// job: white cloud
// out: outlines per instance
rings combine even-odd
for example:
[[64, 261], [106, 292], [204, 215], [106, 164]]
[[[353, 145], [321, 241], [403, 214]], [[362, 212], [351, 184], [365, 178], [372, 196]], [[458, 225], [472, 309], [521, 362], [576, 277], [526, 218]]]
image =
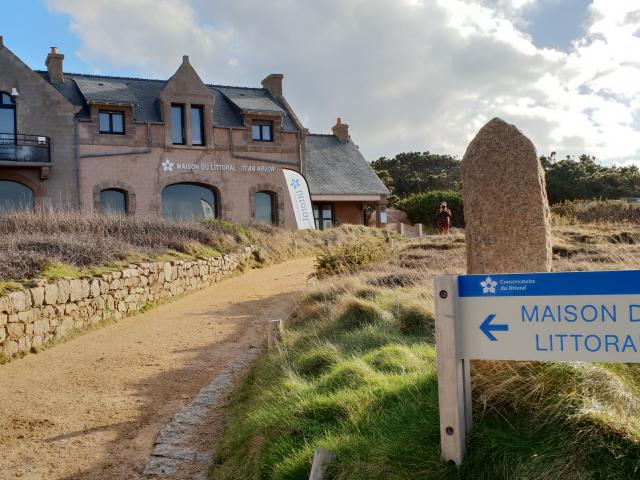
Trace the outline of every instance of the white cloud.
[[313, 2], [240, 0], [230, 2], [199, 0], [47, 0], [51, 8], [68, 13], [82, 44], [77, 54], [97, 71], [127, 68], [143, 76], [168, 76], [177, 68], [182, 54], [189, 54], [201, 77], [209, 82], [255, 85], [269, 72], [285, 73], [285, 94], [307, 126], [316, 132], [328, 130], [338, 115], [351, 125], [351, 135], [370, 159], [409, 150], [428, 150], [461, 155], [478, 128], [495, 115], [517, 124], [535, 142], [541, 154], [557, 150], [558, 155], [588, 153], [612, 163], [640, 159], [640, 59], [640, 11], [629, 6], [632, 2], [594, 1], [590, 8], [591, 20], [586, 36], [569, 52], [537, 48], [523, 30], [517, 13], [528, 8], [543, 8], [543, 0], [317, 0]]

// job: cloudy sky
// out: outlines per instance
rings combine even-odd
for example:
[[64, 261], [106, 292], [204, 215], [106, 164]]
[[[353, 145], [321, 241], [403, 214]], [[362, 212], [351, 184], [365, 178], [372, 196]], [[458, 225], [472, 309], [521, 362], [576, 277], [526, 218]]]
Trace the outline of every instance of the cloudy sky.
[[164, 0], [22, 0], [3, 10], [5, 43], [33, 68], [41, 68], [49, 46], [56, 45], [64, 52], [66, 71], [165, 78], [175, 71], [183, 54], [187, 54], [205, 82], [256, 87], [267, 73], [283, 72], [285, 94], [306, 126], [314, 132], [329, 132], [338, 115], [348, 124], [353, 138], [369, 160], [409, 150], [424, 150], [461, 156], [474, 134], [488, 120], [496, 115], [518, 125], [535, 143], [540, 154], [557, 151], [558, 155], [590, 153], [606, 164], [640, 161], [640, 0]]

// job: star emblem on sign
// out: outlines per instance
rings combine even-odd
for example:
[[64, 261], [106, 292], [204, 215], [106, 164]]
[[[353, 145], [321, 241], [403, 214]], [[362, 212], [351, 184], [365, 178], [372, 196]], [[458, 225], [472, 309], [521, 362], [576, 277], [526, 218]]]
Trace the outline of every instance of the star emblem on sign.
[[292, 179], [291, 184], [290, 184], [292, 188], [296, 189], [300, 187], [300, 183], [299, 179]]
[[173, 162], [168, 159], [166, 159], [161, 165], [163, 169], [164, 172], [172, 172], [173, 170], [174, 165]]
[[496, 291], [497, 282], [490, 278], [492, 277], [487, 277], [485, 280], [480, 282], [480, 284], [483, 290], [483, 293], [495, 293]]

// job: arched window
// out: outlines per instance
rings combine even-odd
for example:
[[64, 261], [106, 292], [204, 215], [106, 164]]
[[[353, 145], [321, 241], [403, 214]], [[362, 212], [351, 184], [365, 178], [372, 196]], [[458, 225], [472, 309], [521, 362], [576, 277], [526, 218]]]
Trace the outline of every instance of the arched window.
[[125, 215], [127, 212], [127, 193], [123, 190], [112, 188], [100, 190], [100, 210], [104, 213], [116, 215]]
[[4, 213], [16, 211], [29, 211], [33, 209], [34, 205], [34, 193], [29, 187], [17, 182], [5, 180], [0, 180], [0, 213]]
[[276, 216], [276, 195], [274, 192], [264, 191], [258, 191], [253, 196], [254, 218], [257, 223], [274, 225], [277, 221]]
[[164, 188], [161, 195], [163, 217], [178, 220], [193, 220], [213, 218], [217, 218], [217, 196], [212, 188], [198, 184], [190, 183], [180, 183], [170, 185]]
[[16, 109], [14, 100], [10, 95], [4, 92], [0, 92], [0, 144], [15, 144], [16, 138]]

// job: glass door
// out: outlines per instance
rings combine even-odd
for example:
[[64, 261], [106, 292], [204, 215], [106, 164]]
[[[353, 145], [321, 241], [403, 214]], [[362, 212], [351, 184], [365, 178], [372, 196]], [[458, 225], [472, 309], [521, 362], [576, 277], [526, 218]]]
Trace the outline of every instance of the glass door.
[[314, 204], [313, 207], [315, 224], [317, 229], [324, 230], [333, 226], [333, 206], [330, 204]]

